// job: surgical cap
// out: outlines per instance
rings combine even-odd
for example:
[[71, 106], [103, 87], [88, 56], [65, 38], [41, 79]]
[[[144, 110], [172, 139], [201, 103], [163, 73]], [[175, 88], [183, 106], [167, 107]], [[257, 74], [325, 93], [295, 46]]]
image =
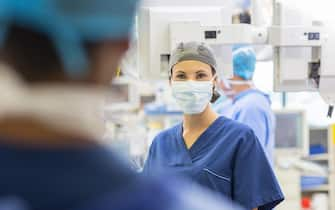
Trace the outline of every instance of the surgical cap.
[[172, 52], [170, 60], [170, 65], [169, 63], [170, 69], [169, 73], [171, 76], [173, 66], [180, 62], [190, 60], [200, 61], [209, 65], [215, 70], [217, 69], [217, 65], [215, 57], [213, 52], [210, 47], [204, 44], [205, 43], [191, 42], [188, 42], [184, 43], [180, 43], [174, 51]]
[[67, 74], [73, 77], [80, 77], [86, 74], [85, 70], [87, 70], [88, 64], [88, 58], [83, 46], [85, 41], [94, 42], [110, 39], [119, 39], [129, 36], [138, 0], [124, 0], [120, 1], [116, 0], [0, 0], [0, 48], [4, 44], [9, 27], [13, 25], [30, 29], [45, 35], [52, 41]]
[[245, 45], [235, 45], [233, 48], [233, 71], [235, 76], [238, 76], [245, 80], [251, 80], [253, 76], [255, 69], [256, 59], [256, 55], [254, 50], [251, 46]]
[[251, 6], [251, 0], [235, 0], [235, 5], [239, 8], [245, 10], [249, 9]]

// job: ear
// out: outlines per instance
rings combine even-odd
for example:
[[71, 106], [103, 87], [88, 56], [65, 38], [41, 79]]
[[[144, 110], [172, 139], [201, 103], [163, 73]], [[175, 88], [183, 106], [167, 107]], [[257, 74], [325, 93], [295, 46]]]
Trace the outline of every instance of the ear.
[[213, 81], [216, 83], [218, 80], [218, 76], [216, 74]]
[[213, 81], [213, 85], [214, 87], [218, 85], [218, 82], [219, 80], [217, 75], [215, 75]]

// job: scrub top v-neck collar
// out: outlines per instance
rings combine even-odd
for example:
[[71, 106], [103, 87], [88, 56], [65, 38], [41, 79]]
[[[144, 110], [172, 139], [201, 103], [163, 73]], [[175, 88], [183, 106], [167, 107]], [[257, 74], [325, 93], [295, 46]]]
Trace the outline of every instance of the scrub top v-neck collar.
[[219, 129], [218, 128], [222, 126], [226, 118], [220, 116], [199, 136], [192, 146], [188, 149], [185, 143], [183, 136], [183, 124], [181, 123], [177, 128], [176, 136], [178, 146], [180, 146], [184, 153], [182, 160], [181, 158], [179, 164], [187, 164], [187, 165], [191, 164], [196, 160], [198, 155], [200, 154], [203, 149], [211, 145], [212, 144], [213, 136], [217, 133]]

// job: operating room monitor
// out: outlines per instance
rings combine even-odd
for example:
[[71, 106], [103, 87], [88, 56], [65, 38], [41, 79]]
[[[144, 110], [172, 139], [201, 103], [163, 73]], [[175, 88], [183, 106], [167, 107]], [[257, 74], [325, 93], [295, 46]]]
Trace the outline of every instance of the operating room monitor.
[[[209, 39], [214, 36], [217, 31], [207, 31], [203, 34], [199, 34], [199, 24], [202, 26], [209, 26], [209, 27], [232, 23], [232, 9], [228, 6], [206, 6], [203, 2], [201, 6], [194, 4], [185, 6], [175, 5], [155, 6], [143, 6], [139, 9], [138, 18], [138, 60], [141, 79], [150, 80], [164, 80], [168, 79], [168, 74], [169, 58], [172, 51], [179, 42], [200, 41], [206, 38]], [[226, 71], [231, 72], [231, 46], [221, 46], [223, 48], [215, 49], [218, 60], [218, 66]], [[184, 23], [194, 25], [194, 30], [186, 30], [183, 26]]]
[[282, 110], [280, 111], [275, 111], [276, 122], [275, 133], [275, 145], [276, 149], [296, 149], [305, 152], [305, 145], [307, 141], [308, 135], [308, 131], [307, 124], [304, 111], [300, 110]]

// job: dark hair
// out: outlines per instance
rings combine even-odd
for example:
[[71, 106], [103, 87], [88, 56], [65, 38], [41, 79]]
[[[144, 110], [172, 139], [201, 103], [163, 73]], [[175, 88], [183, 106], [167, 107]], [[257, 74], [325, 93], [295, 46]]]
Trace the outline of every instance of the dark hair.
[[14, 69], [26, 82], [40, 82], [53, 81], [66, 80], [67, 78], [63, 70], [62, 64], [53, 44], [48, 37], [42, 34], [23, 27], [11, 26], [8, 32], [7, 37], [1, 50], [0, 60]]
[[[212, 97], [210, 101], [212, 103], [216, 102], [220, 96], [220, 95], [215, 89], [215, 85], [213, 88], [213, 92]], [[212, 75], [215, 75], [216, 74], [216, 70], [211, 66]]]

